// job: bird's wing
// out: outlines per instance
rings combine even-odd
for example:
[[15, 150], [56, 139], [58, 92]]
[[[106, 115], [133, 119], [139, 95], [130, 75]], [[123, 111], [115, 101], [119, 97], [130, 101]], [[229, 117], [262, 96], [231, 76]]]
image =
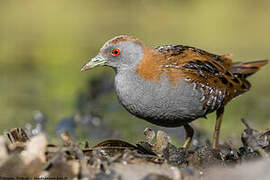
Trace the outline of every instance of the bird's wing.
[[162, 53], [166, 57], [163, 59], [166, 59], [163, 67], [164, 71], [173, 71], [174, 76], [177, 76], [177, 68], [179, 71], [179, 75], [183, 79], [188, 80], [204, 92], [205, 96], [205, 105], [212, 107], [209, 109], [216, 109], [221, 103], [225, 104], [234, 97], [248, 90], [250, 86], [247, 81], [243, 81], [232, 73], [230, 70], [232, 67], [232, 61], [230, 56], [222, 55], [215, 55], [199, 49], [193, 47], [178, 45], [171, 45], [169, 46], [160, 46], [155, 48], [155, 50]]
[[165, 46], [159, 46], [154, 49], [156, 50], [163, 53], [163, 54], [167, 54], [167, 56], [175, 56], [182, 59], [180, 60], [183, 61], [188, 61], [191, 59], [196, 59], [209, 61], [213, 63], [216, 63], [226, 69], [229, 70], [232, 68], [232, 62], [231, 55], [216, 55], [197, 48], [188, 46], [178, 45], [169, 45]]

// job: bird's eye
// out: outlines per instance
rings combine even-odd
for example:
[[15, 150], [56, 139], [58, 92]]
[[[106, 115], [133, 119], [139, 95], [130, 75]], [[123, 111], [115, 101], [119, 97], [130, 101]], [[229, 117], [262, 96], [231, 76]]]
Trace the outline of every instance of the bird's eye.
[[116, 56], [120, 55], [120, 49], [116, 48], [112, 50], [111, 53], [112, 56]]

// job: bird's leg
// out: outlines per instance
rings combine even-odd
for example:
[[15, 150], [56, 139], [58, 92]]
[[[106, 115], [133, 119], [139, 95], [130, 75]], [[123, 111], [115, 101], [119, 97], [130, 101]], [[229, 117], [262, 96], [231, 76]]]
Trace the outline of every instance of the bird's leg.
[[184, 128], [186, 132], [186, 137], [183, 147], [186, 149], [188, 149], [190, 144], [191, 143], [194, 132], [193, 128], [188, 124], [186, 124], [188, 123], [184, 124]]
[[219, 143], [219, 137], [220, 129], [222, 121], [224, 111], [224, 107], [220, 107], [222, 108], [217, 109], [216, 114], [216, 121], [214, 133], [213, 135], [212, 148], [216, 149]]

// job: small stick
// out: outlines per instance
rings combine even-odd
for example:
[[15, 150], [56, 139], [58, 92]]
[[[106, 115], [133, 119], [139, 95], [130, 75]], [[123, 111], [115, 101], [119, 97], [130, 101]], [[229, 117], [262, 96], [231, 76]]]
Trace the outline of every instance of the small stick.
[[241, 119], [241, 120], [244, 125], [245, 125], [247, 129], [252, 129], [250, 127], [244, 118]]

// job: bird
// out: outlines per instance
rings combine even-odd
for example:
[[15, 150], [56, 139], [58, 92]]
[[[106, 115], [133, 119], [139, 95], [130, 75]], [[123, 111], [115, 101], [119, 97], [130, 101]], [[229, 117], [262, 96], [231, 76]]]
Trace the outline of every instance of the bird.
[[98, 54], [82, 66], [81, 71], [85, 71], [100, 66], [107, 66], [112, 68], [115, 72], [114, 80], [116, 95], [120, 103], [129, 112], [135, 116], [156, 125], [166, 127], [178, 127], [183, 126], [186, 132], [186, 136], [183, 148], [188, 149], [193, 138], [194, 131], [190, 123], [199, 118], [206, 118], [206, 115], [215, 111], [216, 115], [215, 127], [212, 140], [212, 148], [216, 149], [219, 145], [219, 135], [225, 107], [231, 100], [244, 93], [250, 89], [251, 85], [247, 78], [258, 71], [261, 67], [267, 64], [269, 60], [262, 60], [247, 62], [232, 62], [232, 56], [228, 54], [222, 55], [213, 54], [195, 47], [180, 45], [167, 45], [151, 48], [135, 37], [126, 35], [121, 35], [108, 40], [101, 48]]

